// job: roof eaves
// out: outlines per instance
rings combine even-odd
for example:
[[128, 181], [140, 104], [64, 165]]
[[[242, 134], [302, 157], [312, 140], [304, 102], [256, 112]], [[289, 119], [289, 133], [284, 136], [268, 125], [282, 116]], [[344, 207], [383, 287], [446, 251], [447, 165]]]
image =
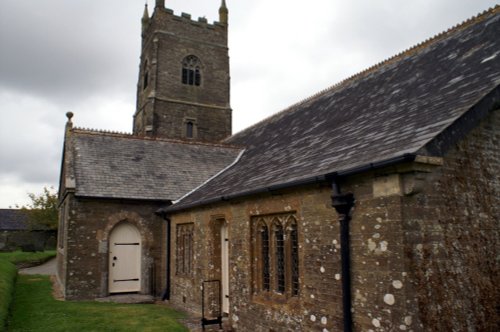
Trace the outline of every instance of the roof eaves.
[[211, 204], [219, 202], [232, 200], [243, 197], [269, 192], [306, 185], [324, 182], [334, 178], [342, 178], [390, 166], [401, 163], [414, 161], [418, 155], [415, 154], [407, 153], [402, 155], [389, 159], [367, 164], [361, 166], [339, 171], [335, 171], [317, 176], [309, 177], [288, 182], [278, 184], [266, 187], [262, 187], [250, 190], [240, 192], [224, 196], [211, 198], [183, 205], [182, 203], [177, 206], [175, 204], [157, 211], [160, 213], [167, 213], [177, 212], [193, 208]]
[[86, 194], [75, 192], [74, 196], [80, 198], [89, 199], [120, 200], [132, 201], [153, 202], [171, 202], [172, 200], [164, 198], [152, 198], [130, 197], [122, 197], [106, 195]]

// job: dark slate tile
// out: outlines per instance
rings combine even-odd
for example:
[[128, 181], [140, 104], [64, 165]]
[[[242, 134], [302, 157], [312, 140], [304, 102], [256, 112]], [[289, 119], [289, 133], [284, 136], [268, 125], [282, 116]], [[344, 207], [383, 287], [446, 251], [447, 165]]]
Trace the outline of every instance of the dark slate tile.
[[497, 8], [488, 13], [370, 69], [285, 110], [227, 139], [227, 143], [243, 146], [247, 149], [238, 163], [172, 208], [178, 209], [225, 196], [330, 173], [343, 171], [411, 153], [420, 152], [441, 133], [500, 84], [500, 14]]

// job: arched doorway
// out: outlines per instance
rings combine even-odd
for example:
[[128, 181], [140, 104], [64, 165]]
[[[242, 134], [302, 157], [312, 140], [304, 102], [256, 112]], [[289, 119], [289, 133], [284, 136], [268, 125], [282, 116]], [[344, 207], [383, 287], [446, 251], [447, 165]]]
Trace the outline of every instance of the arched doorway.
[[124, 222], [116, 226], [111, 233], [109, 240], [109, 293], [139, 292], [141, 283], [141, 237], [137, 228], [132, 224]]

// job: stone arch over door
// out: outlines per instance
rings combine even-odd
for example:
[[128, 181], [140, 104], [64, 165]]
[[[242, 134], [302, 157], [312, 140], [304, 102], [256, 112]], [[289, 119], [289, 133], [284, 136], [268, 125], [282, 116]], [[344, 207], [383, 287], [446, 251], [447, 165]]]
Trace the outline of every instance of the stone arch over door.
[[110, 277], [109, 268], [112, 258], [109, 253], [111, 236], [116, 227], [123, 223], [128, 223], [136, 228], [140, 236], [141, 258], [140, 289], [138, 292], [141, 294], [151, 294], [152, 272], [152, 267], [154, 263], [151, 253], [153, 244], [153, 235], [149, 222], [136, 212], [128, 211], [120, 211], [109, 216], [105, 227], [100, 231], [98, 231], [99, 247], [99, 252], [101, 256], [101, 296], [108, 296], [111, 292], [109, 288], [109, 281]]
[[128, 222], [122, 222], [112, 229], [109, 239], [109, 250], [108, 269], [109, 273], [108, 284], [109, 293], [116, 293], [137, 292], [141, 292], [142, 274], [142, 249], [140, 233], [136, 226]]

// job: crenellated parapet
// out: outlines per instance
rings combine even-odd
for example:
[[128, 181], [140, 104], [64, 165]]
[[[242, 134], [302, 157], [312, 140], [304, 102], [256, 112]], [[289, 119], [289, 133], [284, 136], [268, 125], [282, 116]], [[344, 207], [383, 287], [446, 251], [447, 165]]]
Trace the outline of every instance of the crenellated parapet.
[[[163, 1], [157, 1], [153, 13], [149, 16], [147, 4], [145, 8], [142, 20], [143, 45], [149, 41], [152, 34], [172, 31], [176, 31], [176, 35], [184, 32], [191, 37], [196, 38], [196, 35], [212, 43], [222, 43], [227, 44], [228, 9], [224, 0], [223, 0], [219, 12], [219, 20], [210, 23], [205, 16], [194, 19], [191, 14], [183, 12], [178, 15], [175, 14], [173, 10], [165, 7]], [[213, 38], [216, 36], [220, 38]]]

